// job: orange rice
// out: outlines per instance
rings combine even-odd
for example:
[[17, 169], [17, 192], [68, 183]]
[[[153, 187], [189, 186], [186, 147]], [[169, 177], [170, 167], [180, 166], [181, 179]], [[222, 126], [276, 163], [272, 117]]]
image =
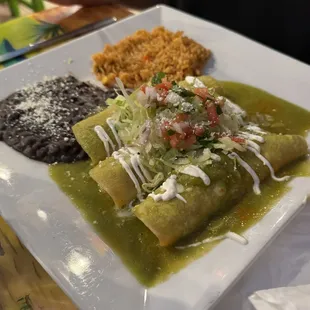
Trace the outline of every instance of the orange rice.
[[127, 88], [135, 88], [147, 81], [157, 72], [164, 72], [170, 81], [174, 80], [179, 81], [190, 75], [196, 76], [201, 74], [201, 69], [210, 55], [210, 51], [191, 39], [183, 35], [183, 32], [179, 31], [175, 33], [167, 30], [163, 27], [158, 27], [149, 32], [145, 30], [140, 30], [132, 35], [125, 38], [115, 45], [106, 45], [103, 51], [93, 55], [93, 70], [98, 80], [102, 81], [103, 85], [110, 86], [115, 85], [115, 78], [119, 77]]

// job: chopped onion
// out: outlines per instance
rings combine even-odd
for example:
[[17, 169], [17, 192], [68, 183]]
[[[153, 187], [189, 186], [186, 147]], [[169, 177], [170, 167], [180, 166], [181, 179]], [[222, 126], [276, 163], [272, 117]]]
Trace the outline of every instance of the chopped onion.
[[173, 162], [177, 165], [185, 165], [190, 163], [190, 160], [187, 158], [180, 158], [176, 160]]
[[228, 137], [222, 137], [224, 138], [219, 138], [219, 141], [226, 146], [225, 149], [226, 150], [230, 150], [235, 149], [242, 152], [246, 151], [246, 149], [244, 148], [239, 144], [233, 141]]
[[178, 133], [182, 134], [183, 132], [181, 125], [178, 123], [173, 123], [172, 126], [173, 129]]

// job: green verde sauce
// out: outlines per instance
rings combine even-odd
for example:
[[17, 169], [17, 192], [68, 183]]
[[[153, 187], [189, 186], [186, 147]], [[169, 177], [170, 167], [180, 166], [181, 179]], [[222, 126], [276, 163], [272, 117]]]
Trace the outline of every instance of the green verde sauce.
[[[98, 233], [113, 250], [119, 255], [123, 262], [144, 286], [152, 286], [164, 280], [171, 274], [176, 272], [211, 249], [217, 242], [207, 244], [182, 250], [174, 248], [164, 248], [159, 246], [157, 238], [136, 218], [123, 216], [114, 207], [112, 199], [106, 194], [99, 191], [97, 185], [89, 176], [90, 162], [82, 162], [73, 164], [62, 164], [50, 166], [50, 174], [62, 191], [68, 195], [86, 219], [91, 222]], [[305, 135], [310, 128], [310, 112], [258, 89], [242, 84], [230, 82], [222, 82], [226, 96], [246, 110], [250, 119], [261, 124], [266, 130], [277, 133], [285, 133]], [[262, 218], [288, 189], [288, 185], [268, 179], [261, 187], [262, 195], [257, 196], [250, 192], [240, 203], [230, 210], [213, 218], [203, 229], [182, 241], [179, 245], [194, 243], [210, 237], [218, 236], [228, 231], [242, 233]], [[280, 172], [279, 176], [286, 174], [294, 176], [310, 176], [310, 165], [308, 160], [304, 159]]]

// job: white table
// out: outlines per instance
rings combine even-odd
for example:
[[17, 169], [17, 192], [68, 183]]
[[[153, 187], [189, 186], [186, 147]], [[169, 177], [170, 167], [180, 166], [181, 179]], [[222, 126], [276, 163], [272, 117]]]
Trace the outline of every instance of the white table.
[[303, 285], [310, 284], [310, 203], [308, 203], [301, 212], [297, 215], [254, 263], [238, 282], [231, 288], [215, 308], [214, 310], [252, 310], [254, 308], [248, 300], [248, 297], [254, 292], [258, 290], [289, 286]]

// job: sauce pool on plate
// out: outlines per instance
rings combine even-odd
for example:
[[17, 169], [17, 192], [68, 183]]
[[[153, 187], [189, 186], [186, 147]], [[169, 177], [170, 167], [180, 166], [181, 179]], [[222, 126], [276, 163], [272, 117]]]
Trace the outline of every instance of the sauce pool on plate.
[[[62, 191], [66, 193], [88, 221], [94, 223], [94, 228], [107, 244], [119, 255], [123, 262], [143, 285], [152, 286], [162, 281], [208, 251], [221, 240], [221, 236], [230, 236], [229, 232], [242, 233], [262, 218], [275, 204], [289, 188], [286, 182], [276, 182], [270, 178], [260, 186], [261, 195], [256, 195], [252, 192], [230, 210], [216, 216], [197, 232], [182, 240], [173, 247], [160, 247], [157, 239], [149, 229], [137, 218], [115, 208], [112, 199], [106, 194], [98, 190], [98, 185], [89, 177], [90, 162], [82, 162], [73, 164], [62, 164], [50, 166], [50, 174]], [[305, 135], [310, 128], [310, 112], [253, 87], [233, 82], [222, 82], [226, 97], [236, 103], [247, 112], [249, 119], [258, 124], [267, 131], [276, 133]], [[295, 176], [310, 175], [310, 165], [308, 160], [303, 159], [281, 171], [280, 177], [287, 175]], [[186, 246], [196, 243], [200, 246], [190, 247]], [[201, 242], [205, 240], [210, 240], [210, 242]]]

